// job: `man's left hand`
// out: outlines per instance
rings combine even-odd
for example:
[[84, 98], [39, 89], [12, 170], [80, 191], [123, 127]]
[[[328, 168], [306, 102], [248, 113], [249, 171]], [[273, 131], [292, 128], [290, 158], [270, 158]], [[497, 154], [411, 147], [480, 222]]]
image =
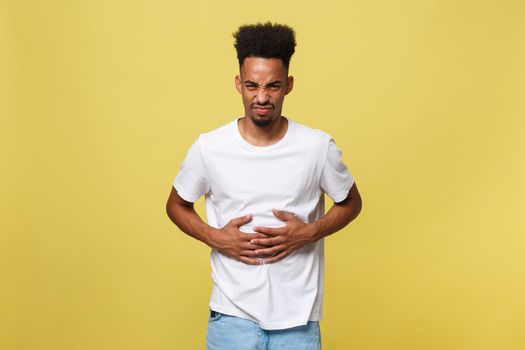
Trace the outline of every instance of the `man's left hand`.
[[316, 235], [313, 226], [304, 222], [292, 213], [275, 209], [271, 210], [275, 216], [286, 223], [284, 227], [275, 228], [261, 227], [255, 227], [253, 231], [272, 236], [269, 238], [262, 238], [252, 239], [250, 243], [269, 247], [263, 249], [259, 249], [254, 252], [258, 255], [269, 256], [271, 257], [264, 259], [264, 263], [273, 263], [282, 259], [309, 243], [316, 242]]

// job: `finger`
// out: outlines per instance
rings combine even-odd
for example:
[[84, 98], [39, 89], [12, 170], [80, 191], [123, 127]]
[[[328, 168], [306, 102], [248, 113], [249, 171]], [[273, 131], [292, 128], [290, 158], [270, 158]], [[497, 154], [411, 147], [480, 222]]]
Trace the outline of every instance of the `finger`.
[[283, 221], [287, 221], [297, 217], [296, 216], [296, 215], [290, 212], [285, 211], [276, 209], [272, 209], [273, 214], [278, 218]]
[[245, 250], [250, 250], [263, 249], [268, 247], [263, 245], [253, 243], [251, 242], [242, 242], [240, 243], [239, 244], [239, 248]]
[[254, 231], [268, 235], [274, 236], [283, 234], [284, 232], [285, 234], [285, 228], [279, 228], [259, 227], [254, 227]]
[[263, 238], [269, 238], [269, 236], [265, 234], [261, 233], [245, 233], [241, 231], [239, 231], [240, 233], [240, 235], [239, 235], [242, 241], [251, 241], [252, 239]]
[[[277, 245], [270, 248], [262, 249], [255, 250], [254, 252], [257, 256], [261, 255], [262, 256], [271, 256], [277, 254], [279, 254], [287, 249], [285, 245]], [[267, 262], [266, 260], [265, 258], [265, 262]]]
[[244, 250], [250, 250], [263, 249], [268, 247], [263, 245], [257, 244], [253, 244], [250, 242], [244, 242], [240, 244], [239, 247]]
[[278, 244], [283, 243], [283, 239], [281, 236], [277, 236], [277, 237], [272, 238], [254, 239], [250, 241], [252, 244], [257, 245], [264, 246], [265, 248], [269, 246], [274, 246]]
[[264, 260], [262, 259], [258, 259], [250, 258], [243, 256], [239, 256], [238, 260], [244, 263], [251, 265], [260, 265], [264, 263]]
[[290, 254], [289, 253], [287, 250], [285, 250], [280, 253], [270, 258], [264, 259], [264, 263], [267, 264], [275, 263], [276, 262], [283, 259]]
[[259, 255], [261, 255], [254, 252], [257, 250], [253, 249], [247, 249], [245, 250], [241, 250], [239, 253], [240, 256], [249, 257], [247, 258], [252, 258], [257, 256]]
[[253, 259], [260, 260], [272, 257], [272, 256], [276, 254], [263, 254], [259, 253], [257, 254], [256, 255], [255, 250], [251, 250], [247, 251], [242, 251], [240, 252], [240, 256]]
[[251, 221], [252, 219], [252, 215], [250, 214], [244, 216], [236, 218], [233, 219], [228, 222], [228, 225], [241, 226]]

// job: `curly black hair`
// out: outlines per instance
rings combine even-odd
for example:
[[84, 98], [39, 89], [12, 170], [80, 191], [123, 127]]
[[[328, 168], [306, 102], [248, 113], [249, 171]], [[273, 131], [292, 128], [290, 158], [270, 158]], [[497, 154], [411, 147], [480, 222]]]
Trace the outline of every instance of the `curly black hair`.
[[233, 34], [235, 41], [234, 45], [237, 52], [237, 56], [240, 67], [244, 63], [244, 59], [248, 57], [277, 58], [281, 59], [288, 70], [291, 57], [295, 51], [296, 42], [294, 30], [290, 26], [279, 24], [273, 24], [270, 22], [248, 25], [244, 25], [240, 26], [237, 32]]

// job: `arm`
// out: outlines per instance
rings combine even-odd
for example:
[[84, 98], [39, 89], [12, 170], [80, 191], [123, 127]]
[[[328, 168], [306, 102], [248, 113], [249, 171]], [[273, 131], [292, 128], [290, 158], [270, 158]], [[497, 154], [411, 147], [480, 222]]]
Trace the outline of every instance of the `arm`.
[[173, 186], [166, 205], [167, 215], [171, 220], [181, 231], [230, 257], [245, 263], [255, 265], [261, 264], [262, 260], [256, 258], [255, 250], [265, 247], [249, 242], [254, 238], [260, 238], [267, 236], [263, 234], [247, 234], [240, 231], [239, 227], [251, 221], [251, 215], [233, 219], [221, 229], [214, 228], [203, 221], [194, 209], [194, 203], [184, 200], [177, 192]]
[[362, 201], [355, 182], [346, 199], [333, 205], [325, 216], [314, 222], [309, 224], [305, 223], [293, 214], [288, 212], [283, 211], [273, 210], [275, 216], [287, 223], [283, 228], [277, 228], [255, 227], [254, 231], [271, 236], [271, 238], [259, 238], [250, 240], [255, 244], [266, 246], [266, 248], [256, 250], [255, 253], [269, 256], [273, 256], [265, 260], [265, 263], [272, 263], [281, 260], [293, 252], [307, 244], [315, 242], [322, 238], [332, 234], [340, 230], [357, 217], [361, 210], [362, 206]]
[[362, 207], [362, 200], [355, 183], [354, 183], [346, 199], [333, 205], [325, 216], [311, 224], [314, 226], [313, 242], [340, 230], [346, 226], [358, 216]]

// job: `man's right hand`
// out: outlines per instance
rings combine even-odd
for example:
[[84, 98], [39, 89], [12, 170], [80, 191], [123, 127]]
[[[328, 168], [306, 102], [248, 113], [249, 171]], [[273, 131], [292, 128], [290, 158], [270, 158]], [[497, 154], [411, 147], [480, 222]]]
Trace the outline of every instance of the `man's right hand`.
[[229, 221], [223, 228], [212, 231], [213, 233], [208, 236], [208, 243], [211, 247], [216, 249], [221, 253], [229, 257], [250, 265], [259, 265], [263, 263], [262, 256], [257, 256], [254, 251], [257, 249], [263, 249], [268, 247], [250, 243], [250, 240], [257, 238], [267, 238], [267, 235], [259, 233], [245, 233], [240, 231], [239, 227], [251, 221], [253, 216], [247, 214], [246, 216], [235, 218]]

